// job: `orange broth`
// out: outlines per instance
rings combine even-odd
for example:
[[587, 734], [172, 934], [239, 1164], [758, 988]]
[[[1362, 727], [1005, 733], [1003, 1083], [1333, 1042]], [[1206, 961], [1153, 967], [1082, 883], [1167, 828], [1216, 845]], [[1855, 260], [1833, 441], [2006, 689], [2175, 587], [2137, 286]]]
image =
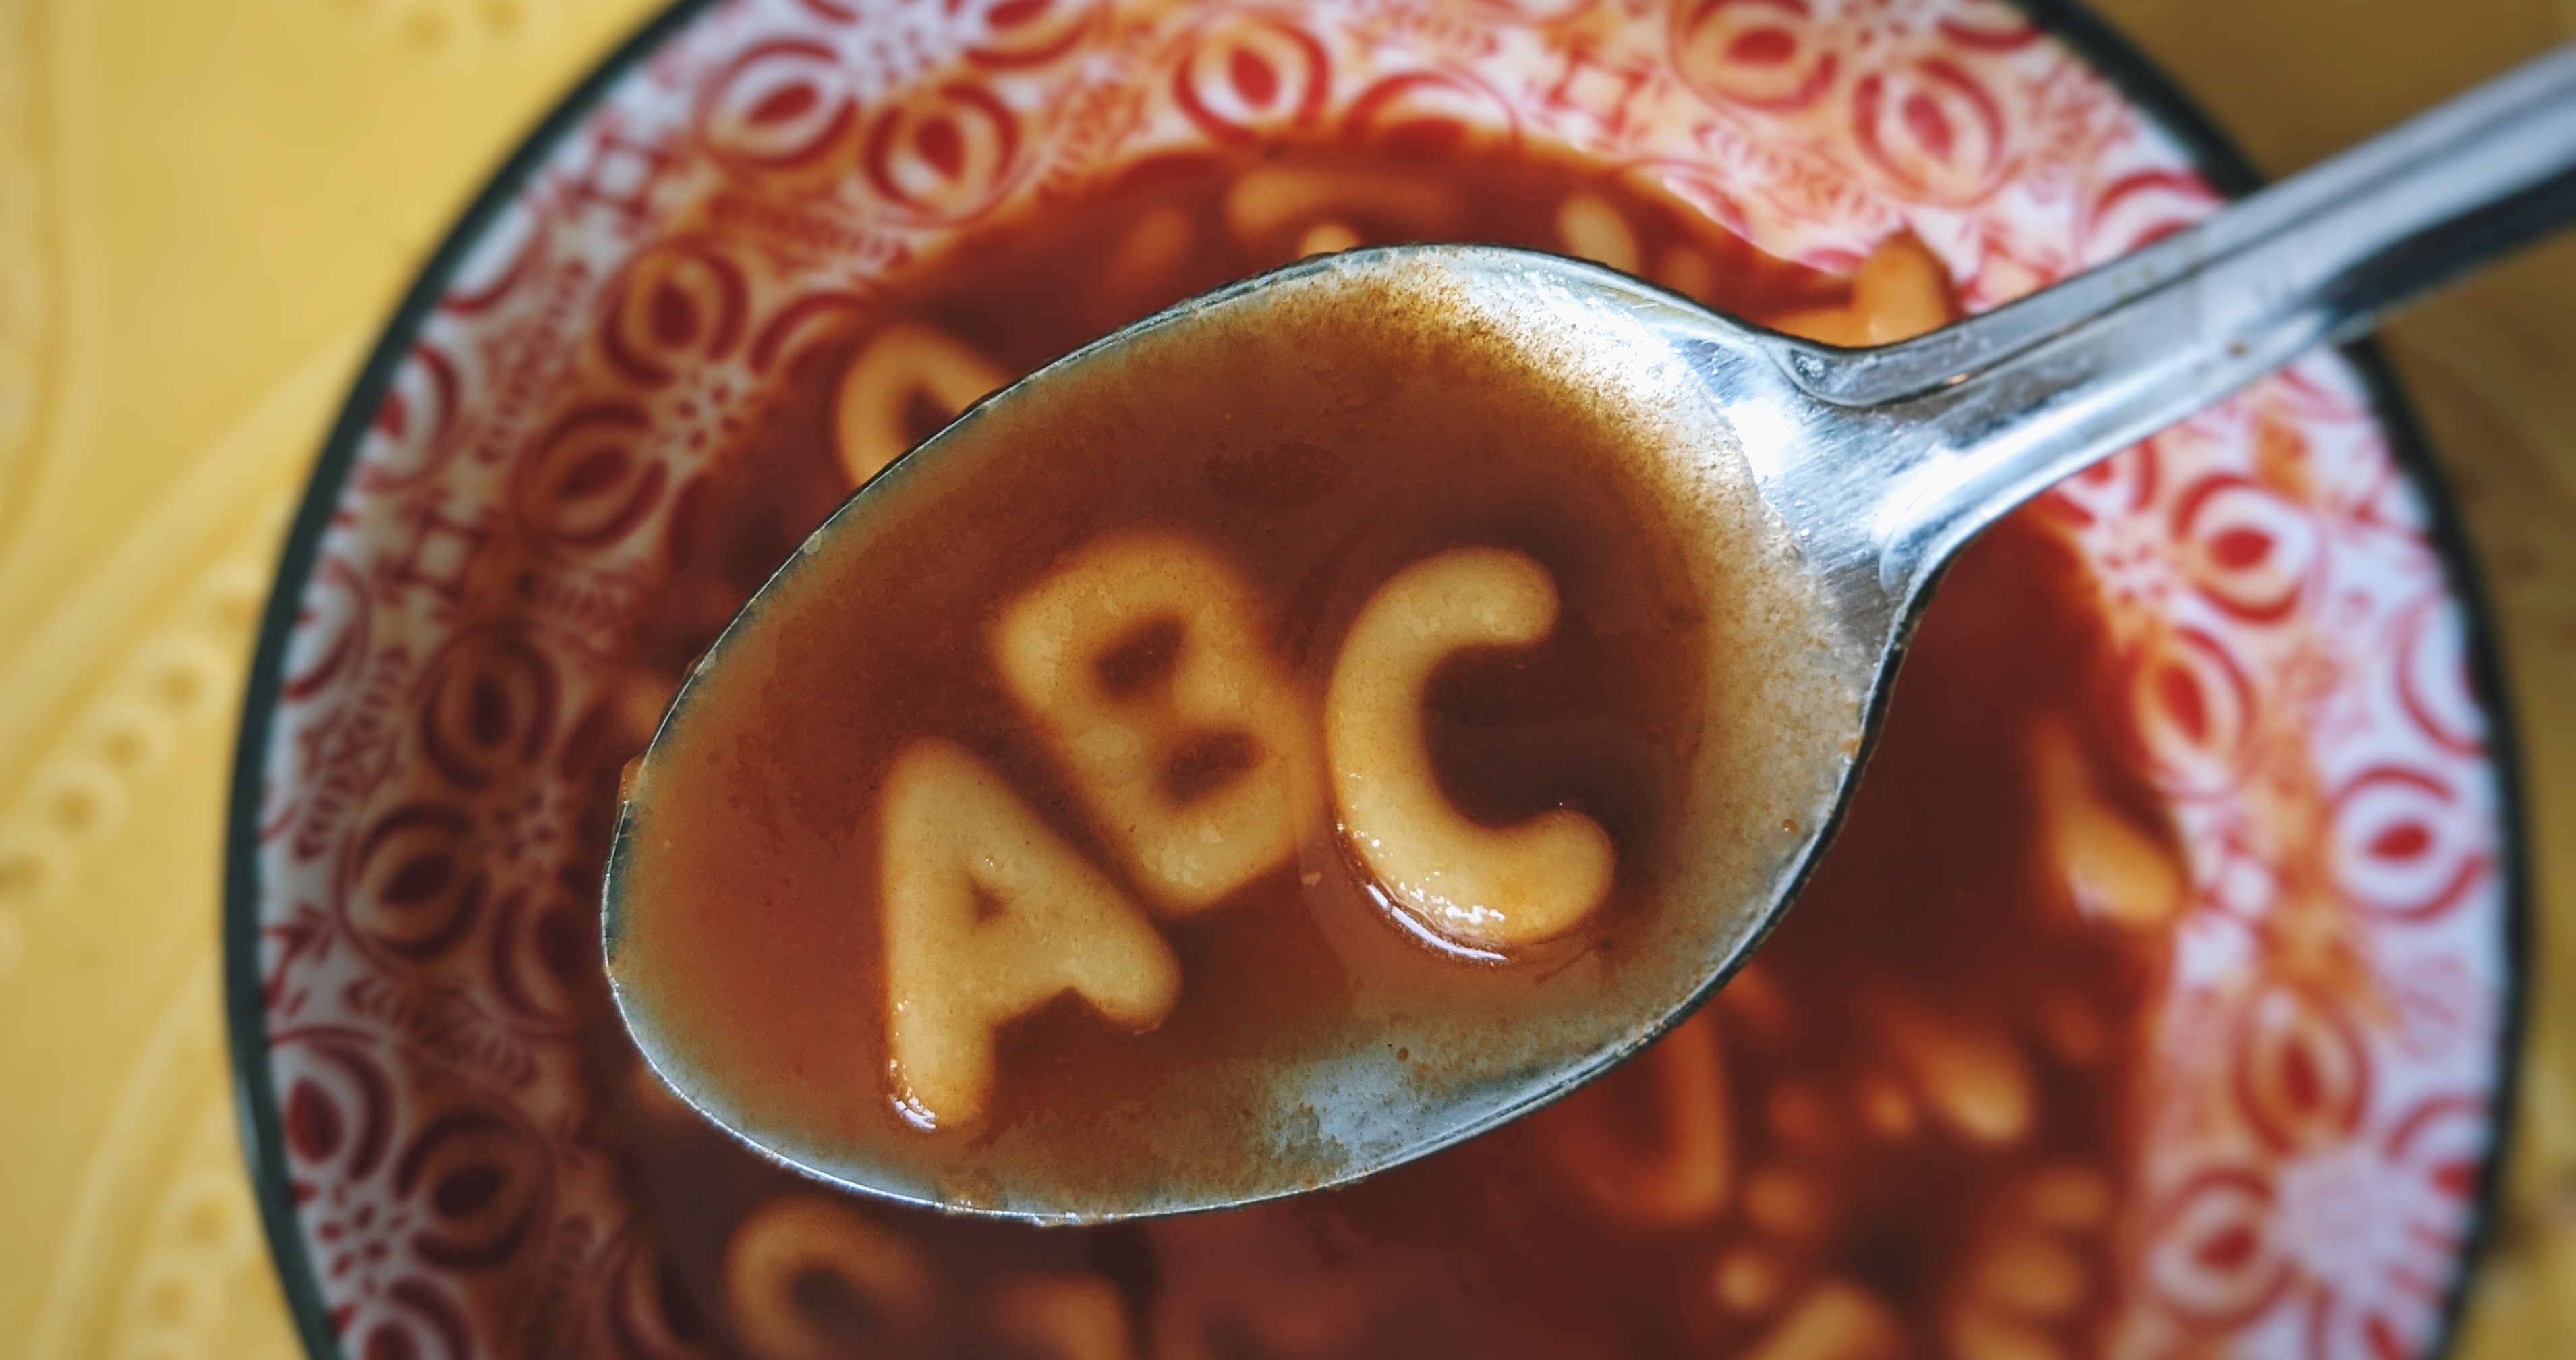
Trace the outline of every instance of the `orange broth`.
[[[2115, 1305], [2110, 1242], [2134, 1135], [2129, 1071], [2160, 959], [2149, 935], [2081, 912], [2044, 822], [2037, 748], [2076, 751], [2109, 818], [2161, 845], [2076, 565], [2043, 528], [2009, 523], [1957, 565], [1923, 627], [1850, 823], [1792, 916], [1713, 1007], [1614, 1076], [1529, 1120], [1359, 1186], [1254, 1209], [1109, 1229], [1032, 1229], [955, 1220], [852, 1199], [783, 1173], [693, 1118], [637, 1067], [633, 1130], [678, 1290], [711, 1335], [756, 1354], [1116, 1356], [1718, 1355], [1807, 1333], [1841, 1338], [1817, 1360], [1948, 1352], [1981, 1327], [2085, 1354]], [[816, 638], [773, 659], [772, 690], [833, 703], [744, 720], [770, 755], [810, 745], [812, 761], [763, 764], [717, 799], [776, 801], [754, 819], [862, 812], [896, 735], [931, 728], [976, 748], [1079, 849], [1105, 867], [1118, 860], [990, 673], [990, 607], [1088, 537], [1122, 523], [1205, 523], [1269, 604], [1278, 657], [1310, 683], [1371, 582], [1420, 555], [1466, 542], [1523, 549], [1557, 573], [1566, 603], [1555, 636], [1525, 652], [1466, 656], [1438, 673], [1424, 724], [1444, 793], [1489, 824], [1568, 804], [1597, 817], [1621, 851], [1621, 875], [1598, 924], [1502, 964], [1463, 964], [1390, 927], [1350, 863], [1309, 852], [1204, 912], [1160, 925], [1182, 962], [1182, 1001], [1143, 1037], [1062, 1003], [1021, 1019], [1004, 1035], [990, 1127], [1037, 1120], [1103, 1158], [1128, 1156], [1103, 1116], [1218, 1050], [1255, 1051], [1374, 988], [1457, 995], [1616, 944], [1623, 917], [1657, 910], [1655, 867], [1669, 860], [1709, 651], [1708, 604], [1684, 590], [1652, 491], [1563, 452], [1574, 428], [1506, 402], [1459, 432], [1489, 454], [1470, 480], [1455, 459], [1338, 445], [1303, 459], [1208, 457], [1191, 478], [1147, 462], [1106, 478], [1040, 465], [978, 514], [918, 526], [913, 568], [874, 616], [901, 654]], [[1850, 283], [1771, 259], [1615, 173], [1543, 159], [1390, 164], [1282, 154], [1159, 164], [979, 240], [901, 281], [876, 327], [787, 375], [724, 472], [687, 494], [665, 621], [640, 649], [640, 687], [664, 687], [876, 458], [836, 408], [849, 375], [901, 334], [1014, 374], [1167, 303], [1321, 246], [1436, 237], [1603, 251], [1715, 307], [1790, 326], [1850, 303]], [[833, 918], [813, 882], [877, 872], [863, 834], [791, 892], [751, 874], [786, 947], [703, 986], [805, 1044], [737, 1058], [829, 1119], [892, 1119], [866, 914]], [[903, 439], [937, 429], [957, 402], [928, 381], [903, 404]], [[698, 867], [706, 886], [742, 874], [743, 842], [716, 846]], [[1236, 393], [1250, 422], [1296, 418]], [[838, 985], [844, 998], [821, 1026], [812, 999]]]

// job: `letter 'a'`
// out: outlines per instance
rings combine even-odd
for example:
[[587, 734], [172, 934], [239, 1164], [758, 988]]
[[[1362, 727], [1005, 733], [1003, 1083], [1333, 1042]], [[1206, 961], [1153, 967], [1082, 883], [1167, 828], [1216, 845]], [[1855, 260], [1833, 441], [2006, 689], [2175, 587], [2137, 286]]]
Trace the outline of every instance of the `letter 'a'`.
[[881, 885], [886, 952], [889, 1060], [895, 1097], [907, 1119], [930, 1128], [972, 1124], [986, 1113], [994, 1084], [996, 1030], [1069, 990], [1113, 1023], [1139, 1031], [1157, 1026], [1179, 997], [1179, 963], [1142, 910], [1058, 835], [975, 756], [950, 742], [924, 739], [899, 751], [887, 777], [882, 804]]

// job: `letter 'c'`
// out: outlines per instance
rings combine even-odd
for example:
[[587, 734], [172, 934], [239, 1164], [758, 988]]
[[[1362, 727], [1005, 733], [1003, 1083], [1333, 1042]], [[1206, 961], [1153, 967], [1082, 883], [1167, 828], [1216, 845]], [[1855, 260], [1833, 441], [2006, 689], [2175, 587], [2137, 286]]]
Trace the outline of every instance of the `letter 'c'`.
[[1398, 907], [1444, 938], [1471, 947], [1507, 949], [1559, 935], [1587, 918], [1609, 894], [1615, 867], [1613, 846], [1603, 828], [1582, 813], [1560, 807], [1509, 828], [1482, 827], [1459, 814], [1439, 788], [1423, 734], [1424, 701], [1431, 674], [1449, 655], [1467, 648], [1528, 646], [1551, 633], [1559, 610], [1555, 583], [1544, 568], [1522, 553], [1481, 548], [1452, 550], [1407, 566], [1372, 595], [1341, 646], [1325, 703], [1326, 745], [1334, 805], [1343, 833]]

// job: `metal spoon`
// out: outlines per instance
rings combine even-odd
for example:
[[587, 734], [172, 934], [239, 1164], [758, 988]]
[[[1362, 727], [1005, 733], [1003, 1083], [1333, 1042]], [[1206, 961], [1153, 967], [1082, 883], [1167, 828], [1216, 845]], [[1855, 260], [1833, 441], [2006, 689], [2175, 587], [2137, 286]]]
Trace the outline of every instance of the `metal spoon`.
[[[997, 407], [1042, 379], [1062, 385], [1149, 332], [1165, 339], [1270, 289], [1436, 267], [1472, 305], [1539, 319], [1618, 352], [1618, 362], [1682, 375], [1727, 428], [1767, 506], [1788, 528], [1841, 637], [1861, 663], [1853, 681], [1871, 726], [1938, 570], [1979, 530], [2050, 485], [2317, 347], [2358, 335], [2382, 312], [2576, 217], [2576, 47], [2558, 51], [2105, 268], [1916, 341], [1870, 351], [1838, 350], [1745, 326], [1607, 269], [1540, 253], [1487, 247], [1416, 246], [1360, 251], [1303, 263], [1184, 304], [1092, 345], [987, 400]], [[1794, 896], [1837, 819], [1818, 819], [1786, 847], [1767, 900], [1711, 903], [1662, 966], [1573, 1024], [1555, 1016], [1546, 1041], [1483, 1049], [1415, 1031], [1406, 1062], [1395, 1040], [1265, 1072], [1272, 1109], [1248, 1111], [1231, 1098], [1167, 1134], [1234, 1154], [1203, 1158], [1223, 1175], [1069, 1181], [1006, 1157], [986, 1158], [966, 1189], [816, 1131], [751, 1126], [725, 1073], [697, 1060], [627, 965], [645, 949], [622, 910], [623, 868], [654, 758], [648, 750], [620, 827], [605, 898], [605, 957], [620, 1013], [645, 1056], [683, 1098], [763, 1152], [851, 1189], [945, 1209], [1049, 1222], [1111, 1220], [1227, 1207], [1342, 1183], [1416, 1159], [1529, 1111], [1608, 1069], [1690, 1011], [1742, 962]], [[838, 512], [815, 539], [863, 534], [873, 515], [901, 513], [909, 471], [942, 458], [946, 436], [930, 441]], [[1839, 743], [1811, 752], [1837, 807], [1847, 805], [1861, 762]], [[722, 641], [701, 666], [722, 666]]]

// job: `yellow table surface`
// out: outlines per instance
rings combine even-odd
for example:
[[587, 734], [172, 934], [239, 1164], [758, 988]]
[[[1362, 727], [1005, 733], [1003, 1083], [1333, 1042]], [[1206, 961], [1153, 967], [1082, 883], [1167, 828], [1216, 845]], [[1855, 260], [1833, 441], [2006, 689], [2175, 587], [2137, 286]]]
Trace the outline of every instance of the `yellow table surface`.
[[[284, 517], [360, 355], [410, 274], [483, 177], [547, 104], [657, 0], [0, 0], [0, 1356], [282, 1356], [295, 1353], [239, 1159], [217, 999], [219, 831], [241, 677]], [[2505, 1226], [2473, 1305], [2464, 1357], [2576, 1356], [2576, 241], [2562, 241], [2403, 321], [2390, 348], [2458, 485], [2500, 612], [2529, 771], [2542, 949]], [[2293, 170], [2576, 31], [2576, 0], [2104, 0], [2102, 11], [2170, 68], [2269, 173]]]

